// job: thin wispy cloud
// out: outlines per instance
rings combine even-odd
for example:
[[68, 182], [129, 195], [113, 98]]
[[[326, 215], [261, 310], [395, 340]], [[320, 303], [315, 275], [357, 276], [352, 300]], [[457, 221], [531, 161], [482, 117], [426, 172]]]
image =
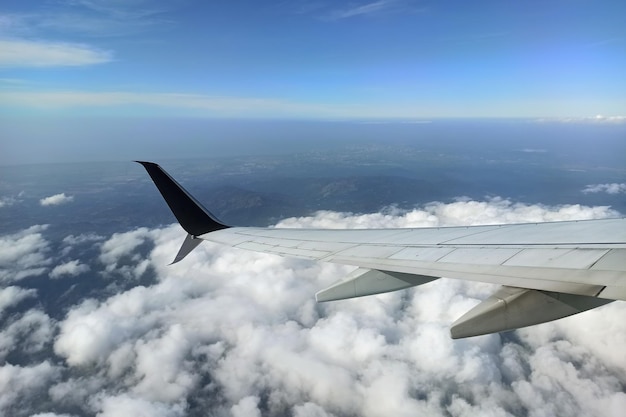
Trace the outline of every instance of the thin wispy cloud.
[[288, 2], [281, 7], [287, 7], [291, 13], [303, 15], [309, 15], [314, 16], [323, 20], [331, 21], [347, 19], [362, 16], [374, 16], [380, 14], [397, 13], [418, 10], [412, 6], [408, 0], [380, 0], [367, 2], [364, 1], [339, 4], [335, 2], [321, 1], [302, 1]]
[[588, 185], [581, 191], [586, 194], [593, 193], [600, 193], [615, 194], [626, 193], [626, 183], [607, 183], [603, 184], [594, 184]]
[[[385, 102], [365, 103], [356, 100], [339, 103], [332, 98], [326, 101], [310, 100], [306, 97], [295, 99], [278, 97], [195, 94], [180, 92], [95, 91], [77, 90], [37, 91], [21, 89], [0, 91], [0, 106], [11, 111], [19, 108], [46, 112], [50, 111], [85, 112], [93, 111], [113, 114], [137, 112], [159, 116], [167, 109], [178, 115], [189, 116], [190, 109], [196, 117], [263, 117], [346, 118], [350, 119], [357, 118], [381, 120], [387, 118], [421, 119], [433, 117], [475, 117], [512, 117], [516, 113], [508, 113], [509, 109], [501, 107], [479, 107], [471, 108], [471, 103], [459, 102], [456, 107], [444, 106], [422, 101], [418, 98], [410, 103]], [[540, 108], [531, 108], [532, 114], [517, 114], [517, 117], [537, 117], [537, 113], [545, 110]]]
[[88, 45], [59, 42], [41, 41], [34, 41], [19, 39], [0, 40], [0, 67], [54, 67], [83, 66], [106, 63], [112, 60], [112, 52], [101, 50]]
[[328, 14], [327, 19], [332, 20], [337, 20], [344, 19], [352, 17], [366, 15], [370, 15], [381, 11], [388, 8], [392, 5], [395, 5], [396, 2], [392, 0], [381, 0], [375, 2], [367, 3], [356, 6], [350, 8], [342, 9], [337, 9], [332, 11]]
[[547, 122], [570, 123], [580, 123], [609, 124], [619, 124], [626, 123], [626, 116], [620, 115], [607, 116], [599, 114], [595, 116], [585, 117], [565, 117], [545, 118], [537, 119], [536, 122], [543, 123]]
[[620, 43], [625, 41], [625, 39], [620, 37], [612, 37], [610, 38], [606, 38], [591, 42], [585, 45], [588, 47], [592, 48], [599, 47], [616, 43]]
[[176, 2], [167, 1], [149, 0], [116, 1], [104, 0], [66, 0], [65, 4], [87, 9], [91, 11], [122, 19], [139, 19], [160, 14], [172, 9]]
[[46, 109], [100, 107], [141, 106], [199, 110], [208, 114], [231, 115], [246, 115], [277, 113], [296, 114], [308, 111], [322, 110], [320, 105], [311, 105], [304, 103], [297, 103], [287, 100], [268, 98], [257, 98], [212, 96], [199, 94], [171, 93], [102, 92], [66, 91], [42, 92], [6, 91], [0, 93], [0, 105], [15, 105]]
[[112, 37], [136, 34], [155, 28], [161, 29], [165, 26], [174, 23], [168, 18], [164, 17], [164, 13], [174, 8], [171, 3], [144, 1], [114, 2], [106, 1], [64, 1], [50, 4], [48, 8], [26, 13], [12, 13], [0, 14], [0, 35], [6, 37], [28, 39], [35, 37], [42, 39], [52, 36], [60, 36], [65, 37], [77, 35], [95, 37]]
[[15, 197], [10, 196], [6, 196], [4, 197], [0, 197], [0, 208], [10, 206], [14, 204], [18, 201]]
[[96, 37], [113, 37], [131, 35], [147, 31], [154, 27], [170, 24], [167, 20], [156, 18], [121, 19], [109, 16], [95, 15], [88, 15], [77, 13], [70, 13], [66, 12], [49, 15], [42, 15], [37, 17], [36, 24], [37, 29], [53, 32], [59, 34], [71, 35], [75, 34]]
[[549, 152], [545, 149], [527, 148], [525, 148], [521, 150], [521, 152], [528, 153], [545, 153]]

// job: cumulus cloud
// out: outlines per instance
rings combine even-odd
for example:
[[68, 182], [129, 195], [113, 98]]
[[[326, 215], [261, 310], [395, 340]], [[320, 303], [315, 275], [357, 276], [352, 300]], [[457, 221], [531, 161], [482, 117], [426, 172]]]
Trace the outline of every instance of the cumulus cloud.
[[40, 205], [45, 206], [59, 205], [68, 203], [73, 201], [74, 197], [72, 196], [66, 196], [65, 193], [59, 193], [61, 194], [56, 194], [51, 196], [40, 199]]
[[37, 291], [33, 289], [27, 289], [15, 286], [10, 286], [8, 287], [0, 289], [0, 316], [1, 318], [5, 310], [20, 303], [23, 300], [27, 298], [36, 297]]
[[24, 415], [22, 406], [27, 405], [33, 406], [32, 399], [45, 397], [45, 392], [48, 385], [58, 374], [58, 369], [47, 361], [34, 366], [19, 366], [6, 363], [0, 367], [0, 411], [4, 415]]
[[600, 193], [615, 194], [626, 193], [626, 183], [606, 183], [604, 184], [594, 184], [588, 185], [581, 191], [584, 193]]
[[[580, 415], [619, 416], [626, 405], [626, 369], [622, 347], [626, 342], [625, 303], [617, 302], [577, 316], [503, 335], [490, 335], [456, 341], [449, 338], [449, 324], [495, 289], [492, 285], [442, 279], [411, 290], [333, 303], [316, 304], [312, 294], [348, 274], [350, 267], [316, 263], [248, 252], [205, 242], [178, 265], [167, 266], [185, 235], [177, 224], [163, 229], [141, 229], [115, 235], [101, 246], [100, 261], [119, 268], [123, 263], [132, 269], [148, 261], [157, 279], [149, 286], [137, 286], [100, 301], [89, 299], [70, 309], [62, 322], [53, 348], [70, 369], [82, 370], [80, 375], [52, 383], [49, 392], [53, 401], [65, 401], [88, 414], [211, 415], [381, 416], [392, 415]], [[524, 205], [496, 198], [489, 202], [461, 201], [451, 204], [433, 203], [421, 209], [361, 215], [318, 211], [314, 216], [285, 220], [279, 225], [294, 227], [404, 227], [572, 219], [600, 218], [617, 214], [605, 207]], [[145, 257], [140, 250], [147, 241], [153, 245]]]
[[[81, 415], [222, 416], [289, 415], [299, 416], [476, 415], [561, 415], [620, 416], [626, 404], [626, 368], [622, 348], [626, 343], [626, 303], [618, 302], [569, 318], [504, 334], [452, 341], [449, 336], [449, 324], [495, 290], [494, 285], [442, 279], [411, 290], [316, 305], [313, 294], [349, 274], [350, 267], [259, 254], [205, 242], [180, 263], [167, 267], [185, 236], [179, 225], [156, 229], [141, 228], [107, 238], [88, 234], [63, 238], [66, 245], [101, 241], [97, 261], [104, 266], [103, 273], [135, 278], [151, 274], [152, 278], [99, 300], [88, 299], [67, 308], [66, 316], [57, 322], [37, 308], [3, 318], [0, 345], [0, 415], [62, 415], [70, 410]], [[356, 214], [321, 211], [311, 216], [283, 220], [281, 227], [408, 227], [600, 218], [618, 215], [607, 207], [527, 205], [500, 199], [485, 201], [461, 200], [450, 204], [432, 203], [413, 211], [390, 208], [382, 213]], [[47, 265], [48, 242], [41, 236], [45, 226], [35, 226], [17, 234], [0, 238], [0, 264], [14, 276], [22, 270], [14, 265], [25, 255], [32, 259], [23, 265]], [[35, 294], [33, 290], [11, 287], [0, 290], [0, 312]], [[57, 266], [60, 275], [88, 266], [76, 259]], [[19, 366], [10, 362], [15, 355], [33, 360]], [[56, 354], [54, 362], [45, 359], [51, 346]], [[46, 400], [46, 408], [35, 406]]]
[[49, 274], [50, 278], [54, 279], [59, 278], [65, 276], [76, 276], [82, 273], [86, 272], [90, 270], [89, 266], [85, 264], [81, 264], [79, 260], [73, 260], [62, 264], [55, 266]]
[[145, 228], [140, 228], [133, 231], [122, 233], [116, 233], [109, 239], [101, 244], [100, 251], [99, 261], [105, 265], [105, 272], [110, 273], [116, 272], [127, 278], [140, 278], [148, 267], [149, 263], [147, 259], [140, 259], [140, 257], [134, 250], [148, 241], [154, 238], [155, 232]]
[[0, 236], [0, 282], [7, 282], [16, 281], [24, 278], [30, 276], [43, 274], [52, 260], [47, 257], [49, 250], [49, 242], [44, 238], [42, 233], [47, 229], [47, 225], [36, 225], [14, 234]]
[[11, 353], [17, 353], [20, 355], [26, 355], [41, 352], [45, 347], [51, 343], [54, 325], [49, 316], [40, 310], [35, 309], [31, 309], [23, 313], [17, 314], [9, 318], [0, 332], [0, 361], [4, 361], [7, 355]]
[[105, 237], [94, 233], [83, 233], [85, 234], [73, 235], [69, 235], [65, 237], [62, 241], [64, 244], [73, 246], [76, 245], [103, 240], [105, 239]]
[[113, 55], [109, 52], [100, 50], [87, 45], [45, 41], [36, 41], [20, 39], [0, 39], [0, 67], [46, 67], [69, 66], [80, 66], [98, 64], [111, 61]]
[[433, 202], [427, 205], [422, 209], [407, 211], [390, 208], [385, 212], [359, 215], [348, 213], [321, 211], [315, 216], [286, 219], [277, 224], [277, 227], [328, 228], [372, 228], [428, 227], [447, 226], [501, 224], [510, 223], [539, 222], [566, 220], [585, 220], [599, 218], [616, 217], [620, 214], [608, 206], [600, 206], [564, 205], [556, 207], [534, 204], [515, 203], [509, 200], [500, 198], [494, 198], [488, 201], [479, 201], [463, 200], [452, 203]]
[[84, 233], [77, 235], [69, 235], [63, 238], [62, 242], [64, 246], [61, 250], [60, 255], [63, 257], [68, 257], [73, 250], [77, 247], [84, 248], [86, 245], [93, 244], [100, 241], [106, 240], [105, 236], [98, 235], [94, 233]]

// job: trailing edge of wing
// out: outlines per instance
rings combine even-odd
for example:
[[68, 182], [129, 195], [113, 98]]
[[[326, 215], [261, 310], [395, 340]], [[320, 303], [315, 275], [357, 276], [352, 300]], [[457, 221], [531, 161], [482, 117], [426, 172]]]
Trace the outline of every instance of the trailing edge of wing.
[[157, 164], [151, 162], [139, 161], [135, 161], [142, 165], [146, 170], [180, 224], [191, 236], [197, 236], [218, 230], [225, 229], [229, 227], [221, 222], [205, 208], [188, 192], [165, 171]]

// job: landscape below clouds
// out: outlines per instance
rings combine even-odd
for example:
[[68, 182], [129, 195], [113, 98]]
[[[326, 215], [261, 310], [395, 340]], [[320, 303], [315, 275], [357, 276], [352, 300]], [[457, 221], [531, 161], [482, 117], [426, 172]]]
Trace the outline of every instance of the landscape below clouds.
[[[413, 415], [452, 416], [563, 415], [620, 416], [626, 407], [626, 364], [622, 348], [626, 343], [625, 302], [616, 302], [569, 318], [511, 332], [452, 341], [449, 324], [496, 290], [493, 285], [441, 279], [410, 290], [318, 305], [313, 294], [348, 275], [350, 267], [263, 255], [204, 242], [181, 263], [169, 266], [185, 236], [139, 164], [117, 163], [3, 166], [0, 193], [0, 313], [0, 414], [18, 416], [261, 416], [362, 416]], [[626, 183], [623, 144], [615, 140], [589, 157], [583, 145], [563, 149], [547, 137], [489, 147], [479, 141], [458, 145], [444, 140], [437, 143], [414, 140], [344, 143], [330, 149], [305, 148], [283, 155], [248, 155], [189, 161], [157, 161], [227, 223], [305, 227], [354, 228], [439, 226], [591, 219], [623, 216], [626, 209], [620, 184]], [[64, 204], [43, 205], [39, 202], [50, 197]]]

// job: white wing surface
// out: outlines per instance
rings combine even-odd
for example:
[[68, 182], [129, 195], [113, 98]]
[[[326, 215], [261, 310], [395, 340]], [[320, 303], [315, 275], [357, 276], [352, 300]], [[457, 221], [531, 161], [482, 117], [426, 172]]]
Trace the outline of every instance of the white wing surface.
[[599, 297], [617, 300], [626, 300], [626, 219], [608, 219], [602, 220], [486, 226], [400, 229], [325, 230], [253, 228], [229, 228], [198, 236], [202, 239], [249, 250], [351, 265], [372, 269], [431, 276], [473, 280], [533, 289]]
[[396, 290], [422, 284], [443, 277], [501, 284], [502, 289], [457, 320], [452, 327], [452, 336], [456, 338], [508, 330], [560, 318], [593, 308], [614, 300], [626, 300], [626, 218], [613, 219], [506, 225], [401, 229], [364, 229], [338, 230], [229, 227], [221, 223], [157, 164], [142, 162], [180, 223], [189, 234], [175, 261], [179, 260], [196, 247], [198, 238], [243, 249], [285, 256], [359, 266], [346, 280], [316, 294], [318, 301], [327, 301]]

